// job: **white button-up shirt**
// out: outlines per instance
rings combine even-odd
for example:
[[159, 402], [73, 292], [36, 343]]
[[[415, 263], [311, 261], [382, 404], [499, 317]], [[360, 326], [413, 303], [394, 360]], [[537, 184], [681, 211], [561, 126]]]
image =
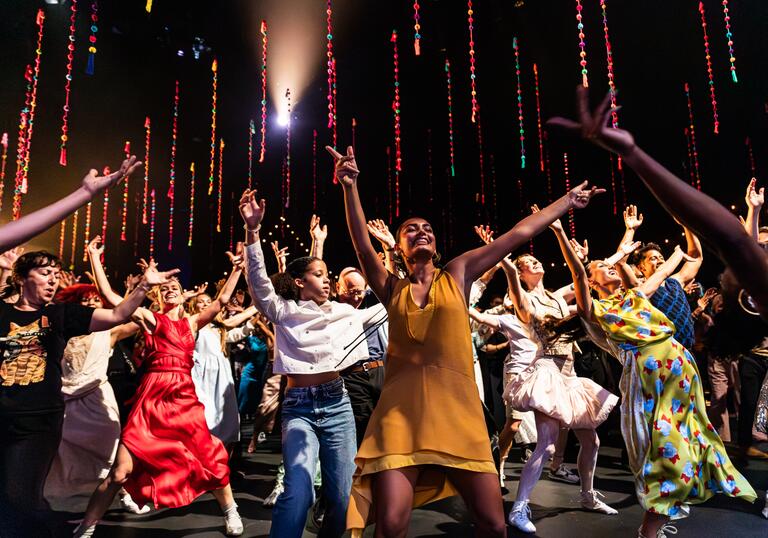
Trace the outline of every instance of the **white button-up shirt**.
[[296, 301], [284, 299], [276, 293], [266, 270], [263, 252], [259, 241], [246, 247], [247, 280], [249, 291], [257, 309], [275, 325], [275, 358], [273, 372], [283, 374], [312, 374], [342, 370], [357, 362], [368, 358], [368, 351], [363, 324], [375, 320], [384, 315], [384, 307], [380, 304], [367, 309], [358, 310], [349, 305], [333, 301], [327, 301], [321, 305], [311, 301]]

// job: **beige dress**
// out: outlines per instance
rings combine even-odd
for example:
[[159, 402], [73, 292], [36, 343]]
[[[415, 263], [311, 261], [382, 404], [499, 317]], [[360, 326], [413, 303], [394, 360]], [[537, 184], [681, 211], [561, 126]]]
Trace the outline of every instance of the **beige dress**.
[[69, 339], [62, 358], [62, 391], [65, 403], [65, 411], [61, 443], [45, 484], [45, 496], [54, 510], [73, 511], [82, 511], [86, 508], [89, 497], [101, 480], [107, 476], [114, 460], [120, 435], [119, 409], [113, 390], [107, 379], [108, 362], [112, 352], [109, 330]]
[[530, 339], [538, 345], [537, 358], [508, 385], [505, 394], [505, 399], [512, 408], [522, 411], [538, 411], [552, 418], [559, 420], [563, 426], [575, 429], [594, 429], [604, 421], [617, 402], [618, 397], [588, 378], [577, 377], [573, 371], [573, 344], [562, 340], [553, 340], [546, 335], [542, 329], [542, 324], [548, 316], [560, 319], [569, 316], [568, 307], [563, 298], [547, 292], [545, 298], [532, 294], [528, 294], [534, 310], [531, 323], [526, 324]]

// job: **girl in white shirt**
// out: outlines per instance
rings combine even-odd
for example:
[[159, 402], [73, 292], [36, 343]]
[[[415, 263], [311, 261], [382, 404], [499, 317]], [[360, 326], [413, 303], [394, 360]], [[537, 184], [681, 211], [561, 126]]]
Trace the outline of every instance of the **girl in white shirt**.
[[259, 237], [259, 230], [265, 209], [265, 200], [256, 201], [255, 191], [246, 191], [240, 201], [240, 212], [245, 222], [247, 281], [255, 306], [274, 324], [276, 341], [274, 372], [286, 375], [287, 383], [282, 412], [282, 449], [285, 467], [284, 492], [278, 499], [273, 512], [270, 536], [283, 538], [302, 537], [307, 514], [314, 501], [313, 479], [318, 461], [322, 462], [322, 486], [326, 509], [320, 536], [340, 536], [345, 531], [346, 513], [355, 467], [354, 458], [357, 449], [354, 418], [348, 395], [338, 371], [367, 358], [368, 352], [363, 323], [382, 312], [381, 306], [358, 310], [349, 305], [329, 300], [330, 281], [325, 263], [314, 256], [294, 259], [276, 281], [278, 292], [268, 276]]

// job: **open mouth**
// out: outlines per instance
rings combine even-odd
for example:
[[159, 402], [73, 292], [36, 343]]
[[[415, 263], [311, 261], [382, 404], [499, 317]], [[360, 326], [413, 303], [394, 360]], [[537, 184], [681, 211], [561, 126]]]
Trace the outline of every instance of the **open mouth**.
[[429, 245], [431, 241], [430, 242], [429, 238], [424, 237], [420, 237], [422, 238], [418, 238], [414, 243], [414, 246], [425, 245]]

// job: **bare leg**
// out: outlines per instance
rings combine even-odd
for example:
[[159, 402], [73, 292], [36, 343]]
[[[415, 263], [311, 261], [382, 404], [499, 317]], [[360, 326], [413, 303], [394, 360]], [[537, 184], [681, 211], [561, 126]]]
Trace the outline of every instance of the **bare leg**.
[[228, 484], [222, 488], [215, 490], [211, 492], [216, 499], [222, 509], [223, 510], [229, 506], [234, 503], [234, 499], [231, 487], [232, 486]]
[[475, 524], [475, 535], [482, 538], [503, 537], [507, 536], [504, 515], [503, 504], [496, 475], [488, 473], [481, 473], [457, 469], [446, 468], [447, 476], [460, 493], [472, 516]]
[[[372, 479], [373, 493], [375, 512], [375, 538], [405, 538], [411, 517], [415, 484], [421, 471], [418, 466], [382, 471], [375, 474]], [[494, 485], [498, 492], [498, 487], [494, 480]]]
[[584, 492], [593, 490], [594, 475], [599, 447], [599, 439], [595, 430], [585, 430], [573, 430], [578, 439], [580, 444], [580, 448], [577, 463], [579, 473], [581, 481], [581, 491]]
[[500, 457], [502, 461], [506, 460], [513, 444], [515, 434], [518, 432], [521, 422], [520, 420], [515, 420], [508, 418], [507, 419], [499, 435], [499, 443]]
[[665, 515], [662, 515], [650, 512], [645, 512], [642, 525], [640, 530], [643, 537], [648, 538], [656, 538], [658, 530], [669, 521], [669, 517]]
[[523, 468], [519, 483], [516, 497], [516, 501], [527, 501], [530, 497], [531, 491], [540, 477], [541, 473], [549, 458], [553, 456], [555, 452], [555, 447], [560, 430], [560, 422], [548, 416], [536, 411], [535, 415], [537, 431], [537, 444], [530, 458]]
[[124, 445], [120, 442], [116, 456], [115, 461], [109, 474], [97, 487], [90, 499], [83, 520], [84, 525], [96, 524], [112, 503], [115, 497], [127, 480], [133, 469], [133, 457]]
[[567, 443], [569, 429], [561, 426], [555, 446], [555, 452], [552, 458], [551, 470], [556, 471], [564, 461], [564, 455]]

